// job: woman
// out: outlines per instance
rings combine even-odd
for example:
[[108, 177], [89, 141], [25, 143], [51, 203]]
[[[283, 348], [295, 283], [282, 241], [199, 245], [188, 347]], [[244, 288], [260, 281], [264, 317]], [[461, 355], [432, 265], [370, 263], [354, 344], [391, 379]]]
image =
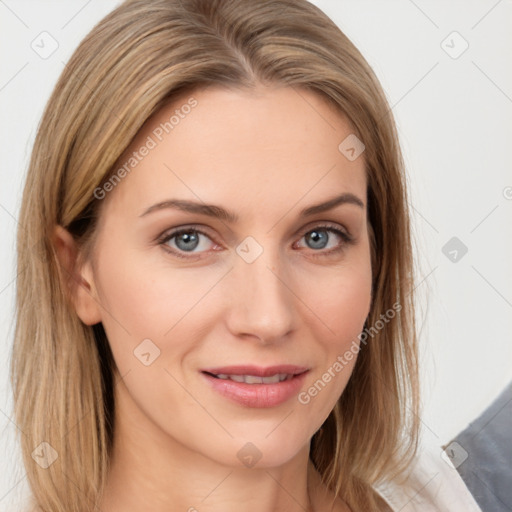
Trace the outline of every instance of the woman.
[[93, 29], [73, 55], [50, 98], [37, 135], [23, 197], [18, 240], [18, 308], [12, 371], [17, 421], [25, 434], [20, 440], [36, 511], [224, 510], [351, 511], [397, 510], [394, 500], [414, 479], [407, 474], [417, 450], [419, 423], [417, 351], [413, 305], [413, 263], [403, 164], [391, 112], [375, 75], [352, 43], [321, 11], [304, 0], [252, 2], [248, 0], [136, 0], [124, 2]]

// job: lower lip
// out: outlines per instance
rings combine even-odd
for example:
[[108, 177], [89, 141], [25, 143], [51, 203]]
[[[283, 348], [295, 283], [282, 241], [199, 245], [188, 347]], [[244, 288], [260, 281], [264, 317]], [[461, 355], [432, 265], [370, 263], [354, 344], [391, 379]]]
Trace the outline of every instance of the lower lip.
[[272, 384], [253, 384], [241, 383], [226, 379], [220, 379], [205, 373], [202, 374], [213, 388], [213, 389], [229, 399], [241, 405], [254, 408], [267, 408], [276, 406], [285, 402], [298, 393], [302, 386], [307, 373], [307, 371], [293, 377], [292, 379]]

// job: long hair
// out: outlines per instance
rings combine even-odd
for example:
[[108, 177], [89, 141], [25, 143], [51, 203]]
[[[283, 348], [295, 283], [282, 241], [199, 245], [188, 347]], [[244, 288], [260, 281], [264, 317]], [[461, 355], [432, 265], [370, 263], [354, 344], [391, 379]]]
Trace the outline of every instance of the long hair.
[[[86, 258], [94, 241], [100, 205], [93, 192], [115, 173], [115, 164], [147, 119], [171, 100], [198, 87], [252, 88], [256, 84], [280, 85], [315, 92], [350, 121], [353, 131], [364, 143], [372, 268], [372, 305], [365, 327], [374, 330], [367, 343], [362, 344], [352, 375], [333, 411], [312, 439], [310, 457], [326, 485], [356, 510], [379, 511], [383, 505], [373, 486], [378, 482], [400, 477], [416, 453], [419, 433], [419, 404], [417, 346], [413, 290], [414, 264], [404, 163], [391, 110], [375, 74], [356, 47], [321, 10], [304, 0], [128, 0], [104, 18], [83, 40], [63, 70], [45, 110], [35, 140], [23, 194], [17, 243], [18, 268], [15, 335], [11, 371], [16, 421], [23, 432], [20, 442], [34, 505], [44, 512], [80, 512], [93, 509], [105, 486], [114, 432], [114, 399], [113, 360], [102, 324], [88, 326], [80, 321], [66, 294], [66, 285], [51, 238], [56, 224], [68, 229]], [[396, 312], [381, 329], [374, 327], [391, 308]], [[45, 469], [35, 462], [34, 451], [49, 463], [56, 460]]]

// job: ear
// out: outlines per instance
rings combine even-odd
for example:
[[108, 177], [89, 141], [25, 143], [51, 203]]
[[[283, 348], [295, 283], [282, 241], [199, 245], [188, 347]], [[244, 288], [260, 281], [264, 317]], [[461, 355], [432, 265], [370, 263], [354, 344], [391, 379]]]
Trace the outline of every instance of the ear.
[[79, 251], [73, 237], [66, 229], [58, 224], [54, 229], [52, 242], [55, 248], [59, 265], [59, 275], [66, 294], [80, 319], [87, 325], [93, 325], [101, 322], [101, 309], [94, 282], [94, 276], [90, 262], [84, 262], [79, 269]]

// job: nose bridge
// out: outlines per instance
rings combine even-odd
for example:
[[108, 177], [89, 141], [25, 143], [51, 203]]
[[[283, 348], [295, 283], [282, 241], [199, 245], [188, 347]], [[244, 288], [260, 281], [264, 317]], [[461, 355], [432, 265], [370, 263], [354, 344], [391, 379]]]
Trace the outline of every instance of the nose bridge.
[[281, 261], [278, 248], [263, 247], [252, 240], [246, 240], [239, 245], [235, 259], [233, 277], [235, 281], [231, 308], [230, 327], [236, 335], [244, 334], [256, 336], [263, 341], [277, 340], [287, 334], [293, 326], [293, 296], [286, 282], [286, 273]]

